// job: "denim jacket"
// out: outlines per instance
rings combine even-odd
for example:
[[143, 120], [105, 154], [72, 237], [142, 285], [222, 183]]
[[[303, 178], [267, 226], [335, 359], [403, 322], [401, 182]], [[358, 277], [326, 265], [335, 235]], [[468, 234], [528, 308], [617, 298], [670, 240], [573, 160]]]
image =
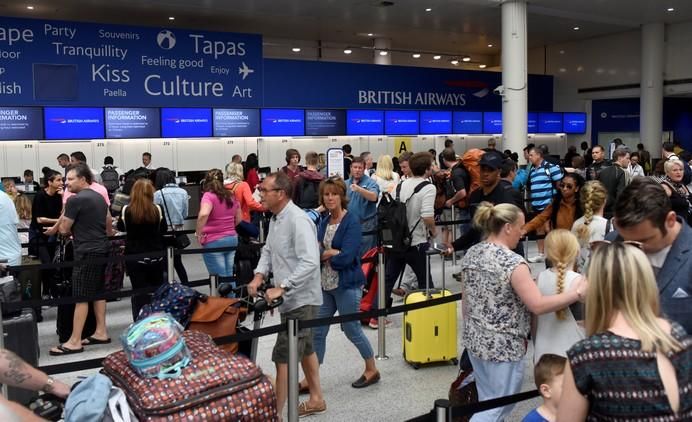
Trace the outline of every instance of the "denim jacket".
[[172, 183], [166, 185], [160, 190], [155, 192], [154, 197], [154, 202], [162, 207], [165, 214], [166, 211], [163, 202], [165, 196], [165, 205], [170, 216], [170, 219], [166, 218], [172, 226], [180, 226], [184, 224], [184, 220], [188, 215], [188, 209], [189, 195], [185, 190]]

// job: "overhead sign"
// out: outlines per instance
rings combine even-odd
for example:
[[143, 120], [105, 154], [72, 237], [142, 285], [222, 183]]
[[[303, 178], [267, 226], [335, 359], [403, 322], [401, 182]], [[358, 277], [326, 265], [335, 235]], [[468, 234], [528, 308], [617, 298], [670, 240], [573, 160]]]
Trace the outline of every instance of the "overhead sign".
[[213, 129], [214, 136], [221, 137], [248, 137], [259, 136], [260, 132], [260, 118], [258, 109], [213, 109]]
[[260, 106], [262, 102], [262, 40], [260, 35], [185, 30], [172, 28], [151, 28], [72, 22], [8, 18], [0, 17], [0, 105], [22, 105], [137, 106], [147, 107], [158, 106]]
[[160, 137], [160, 116], [158, 108], [105, 108], [105, 118], [106, 138], [156, 138]]
[[0, 140], [23, 140], [32, 139], [37, 140], [43, 138], [43, 131], [42, 112], [41, 108], [33, 107], [0, 107]]
[[77, 108], [60, 107], [56, 108], [44, 108], [45, 135], [45, 139], [50, 140], [91, 139], [100, 139], [104, 137], [104, 126], [103, 109], [99, 108]]

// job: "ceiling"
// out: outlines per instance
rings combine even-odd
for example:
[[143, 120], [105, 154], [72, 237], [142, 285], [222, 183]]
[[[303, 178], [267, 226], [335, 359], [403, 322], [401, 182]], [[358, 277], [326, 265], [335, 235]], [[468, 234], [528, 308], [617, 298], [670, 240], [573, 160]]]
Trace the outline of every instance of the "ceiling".
[[[265, 38], [295, 40], [320, 40], [334, 44], [372, 46], [369, 34], [390, 39], [392, 49], [453, 54], [474, 54], [499, 55], [501, 39], [501, 0], [390, 0], [393, 5], [383, 6], [380, 0], [106, 0], [0, 0], [0, 15], [10, 16], [197, 29], [263, 34]], [[589, 38], [636, 29], [643, 23], [662, 21], [668, 23], [692, 21], [692, 0], [532, 0], [528, 6], [528, 48]], [[675, 12], [666, 12], [667, 7], [675, 7]], [[168, 16], [175, 16], [175, 21], [169, 21]], [[26, 10], [30, 3], [35, 10]]]

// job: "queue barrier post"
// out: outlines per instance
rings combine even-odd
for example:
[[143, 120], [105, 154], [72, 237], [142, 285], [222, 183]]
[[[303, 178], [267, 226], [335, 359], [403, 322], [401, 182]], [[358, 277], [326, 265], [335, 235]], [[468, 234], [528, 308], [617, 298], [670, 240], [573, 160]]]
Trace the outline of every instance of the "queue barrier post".
[[288, 348], [288, 422], [298, 422], [299, 418], [298, 414], [299, 396], [298, 385], [299, 387], [299, 375], [298, 336], [299, 325], [297, 319], [292, 318], [287, 320]]
[[210, 295], [214, 296], [214, 292], [218, 292], [219, 282], [219, 276], [216, 274], [210, 274], [210, 285], [209, 283], [210, 291]]
[[264, 221], [264, 217], [261, 215], [259, 219], [259, 239], [260, 243], [265, 243], [265, 238]]
[[174, 267], [174, 261], [175, 251], [174, 247], [170, 246], [166, 248], [167, 266], [167, 280], [169, 284], [173, 284], [175, 282], [174, 279], [175, 270]]
[[444, 422], [451, 421], [451, 404], [449, 400], [445, 399], [437, 399], [434, 404], [434, 418], [436, 422]]
[[[4, 335], [5, 337], [4, 328], [4, 322], [2, 316], [2, 302], [0, 302], [0, 349], [4, 349]], [[0, 390], [3, 397], [6, 399], [8, 398], [8, 393], [7, 384], [3, 383]]]
[[[457, 225], [453, 224], [451, 228], [452, 232], [452, 241], [455, 241], [457, 238]], [[451, 207], [451, 221], [454, 222], [456, 221], [456, 216], [455, 207], [453, 204]], [[456, 253], [452, 253], [452, 264], [455, 268], [457, 264], [457, 258]], [[443, 259], [443, 264], [442, 264], [444, 267], [444, 256]]]
[[[386, 297], [385, 274], [384, 246], [379, 250], [378, 257], [378, 307], [381, 309], [386, 307]], [[378, 360], [386, 360], [390, 358], [386, 354], [386, 320], [385, 316], [378, 316], [378, 352], [376, 358]]]

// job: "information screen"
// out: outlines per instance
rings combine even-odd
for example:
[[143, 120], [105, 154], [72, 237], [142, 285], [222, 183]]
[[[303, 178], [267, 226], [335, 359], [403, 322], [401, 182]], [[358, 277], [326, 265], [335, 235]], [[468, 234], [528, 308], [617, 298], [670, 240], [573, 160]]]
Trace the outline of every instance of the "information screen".
[[105, 118], [106, 138], [158, 138], [161, 136], [160, 131], [160, 113], [158, 108], [105, 108]]
[[483, 133], [483, 112], [454, 112], [453, 127], [453, 132], [456, 134], [479, 134]]
[[345, 110], [305, 110], [305, 134], [308, 136], [342, 136], [346, 134], [346, 114]]
[[207, 137], [212, 137], [212, 112], [210, 108], [161, 108], [161, 125], [163, 138]]
[[538, 126], [538, 133], [559, 133], [563, 131], [562, 113], [539, 113]]
[[420, 116], [419, 133], [428, 135], [435, 134], [448, 134], [452, 133], [452, 112], [448, 111], [421, 111]]
[[260, 121], [259, 110], [255, 109], [213, 109], [213, 135], [216, 137], [255, 137], [260, 135]]
[[46, 107], [44, 110], [44, 116], [45, 138], [49, 140], [70, 139], [97, 139], [104, 138], [104, 110], [101, 108], [68, 108]]
[[586, 113], [563, 113], [563, 132], [570, 134], [582, 134], [586, 132]]
[[0, 107], [0, 140], [38, 140], [43, 138], [43, 131], [42, 112], [40, 107]]
[[262, 136], [305, 136], [305, 112], [301, 109], [261, 109], [262, 120], [261, 129]]
[[502, 112], [484, 112], [484, 130], [483, 132], [487, 134], [502, 133]]
[[385, 135], [416, 135], [419, 131], [419, 115], [418, 111], [385, 111]]
[[538, 131], [538, 113], [530, 112], [528, 114], [528, 120], [527, 129], [528, 133], [537, 133]]
[[384, 134], [384, 112], [376, 110], [347, 110], [347, 135], [380, 135]]

